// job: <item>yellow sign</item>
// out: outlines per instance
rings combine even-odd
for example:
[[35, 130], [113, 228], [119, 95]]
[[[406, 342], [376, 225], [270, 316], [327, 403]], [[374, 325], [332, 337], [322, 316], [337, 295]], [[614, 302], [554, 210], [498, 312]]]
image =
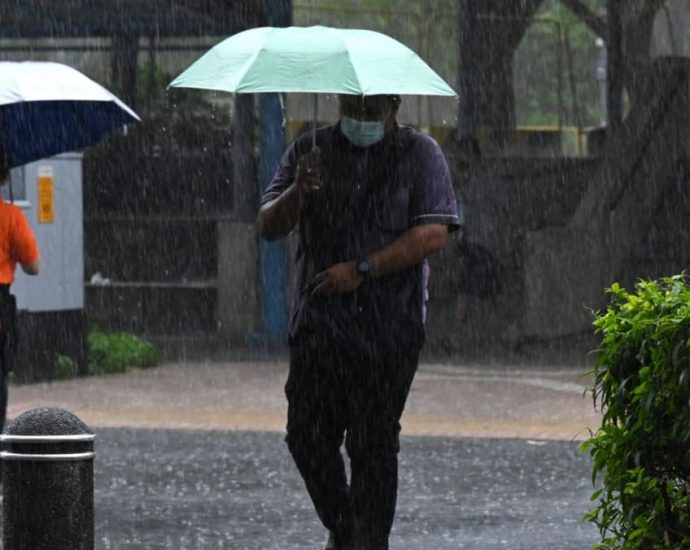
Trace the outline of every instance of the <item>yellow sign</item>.
[[54, 192], [53, 171], [51, 166], [40, 166], [38, 172], [38, 217], [39, 223], [54, 223]]

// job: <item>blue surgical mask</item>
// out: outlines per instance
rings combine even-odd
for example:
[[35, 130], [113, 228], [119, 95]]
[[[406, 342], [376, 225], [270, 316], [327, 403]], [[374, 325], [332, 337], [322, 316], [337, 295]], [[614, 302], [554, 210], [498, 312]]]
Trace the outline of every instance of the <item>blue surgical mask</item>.
[[361, 121], [343, 116], [341, 119], [340, 128], [344, 135], [356, 146], [365, 147], [372, 145], [380, 141], [384, 136], [384, 123], [379, 121]]

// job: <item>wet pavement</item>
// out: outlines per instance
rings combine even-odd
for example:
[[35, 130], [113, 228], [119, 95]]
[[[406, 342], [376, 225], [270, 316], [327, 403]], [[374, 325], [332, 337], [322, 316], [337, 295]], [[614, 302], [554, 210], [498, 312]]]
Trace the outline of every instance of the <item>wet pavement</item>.
[[[79, 416], [96, 430], [96, 537], [98, 549], [321, 549], [326, 539], [281, 438], [285, 421], [285, 401], [282, 390], [287, 368], [284, 361], [170, 364], [144, 371], [54, 383], [10, 387], [10, 417], [41, 404], [65, 407]], [[580, 522], [592, 492], [589, 458], [577, 452], [577, 445], [600, 421], [589, 397], [583, 397], [585, 368], [544, 369], [426, 364], [419, 369], [403, 420], [400, 491], [397, 518], [391, 540], [392, 549], [562, 550], [591, 548], [598, 538], [594, 526]]]
[[[326, 536], [315, 515], [280, 434], [263, 432], [100, 429], [97, 447], [96, 474], [96, 519], [97, 549], [263, 549], [290, 550], [323, 548]], [[462, 549], [481, 550], [585, 550], [596, 541], [596, 529], [580, 522], [591, 491], [588, 459], [577, 452], [576, 443], [506, 439], [465, 439], [426, 437], [405, 437], [402, 442], [398, 512], [391, 539], [391, 549], [428, 550]]]

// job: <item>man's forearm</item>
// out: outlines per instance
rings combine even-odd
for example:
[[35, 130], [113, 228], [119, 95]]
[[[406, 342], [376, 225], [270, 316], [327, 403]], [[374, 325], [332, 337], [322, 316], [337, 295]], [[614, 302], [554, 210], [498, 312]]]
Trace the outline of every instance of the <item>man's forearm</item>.
[[447, 242], [448, 232], [447, 226], [438, 224], [430, 224], [414, 227], [406, 232], [397, 239], [384, 248], [371, 254], [367, 258], [371, 264], [374, 277], [381, 277], [398, 272], [418, 264], [428, 255], [443, 248]]
[[289, 187], [278, 197], [262, 206], [259, 212], [258, 220], [259, 224], [259, 230], [262, 237], [267, 240], [275, 240], [284, 237], [292, 230], [299, 220], [303, 203], [303, 199], [295, 183]]

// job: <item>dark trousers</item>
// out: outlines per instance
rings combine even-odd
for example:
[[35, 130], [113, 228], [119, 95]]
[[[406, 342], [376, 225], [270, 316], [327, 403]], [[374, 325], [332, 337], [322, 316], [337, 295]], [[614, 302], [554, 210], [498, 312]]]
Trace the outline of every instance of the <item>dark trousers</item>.
[[[4, 432], [8, 401], [7, 376], [14, 366], [17, 348], [16, 305], [16, 298], [9, 293], [10, 285], [0, 285], [0, 433]], [[0, 483], [2, 480], [2, 468], [0, 468]]]
[[[7, 373], [2, 369], [0, 367], [0, 433], [3, 433], [5, 426], [8, 400]], [[2, 469], [0, 466], [0, 484], [2, 481]]]
[[6, 418], [8, 399], [7, 374], [3, 372], [0, 372], [0, 434], [4, 429]]
[[7, 374], [13, 369], [16, 352], [17, 339], [16, 326], [16, 303], [15, 299], [9, 292], [9, 285], [0, 285], [0, 434], [3, 430], [5, 425], [8, 399], [7, 382]]
[[[391, 331], [384, 335], [371, 334], [366, 338], [343, 343], [325, 335], [293, 342], [290, 348], [290, 370], [285, 390], [288, 401], [287, 443], [321, 521], [334, 535], [339, 549], [375, 550], [386, 549], [395, 513], [398, 483], [399, 422], [418, 363], [421, 337], [405, 338]], [[340, 448], [344, 440], [350, 461], [351, 477], [349, 485]]]

